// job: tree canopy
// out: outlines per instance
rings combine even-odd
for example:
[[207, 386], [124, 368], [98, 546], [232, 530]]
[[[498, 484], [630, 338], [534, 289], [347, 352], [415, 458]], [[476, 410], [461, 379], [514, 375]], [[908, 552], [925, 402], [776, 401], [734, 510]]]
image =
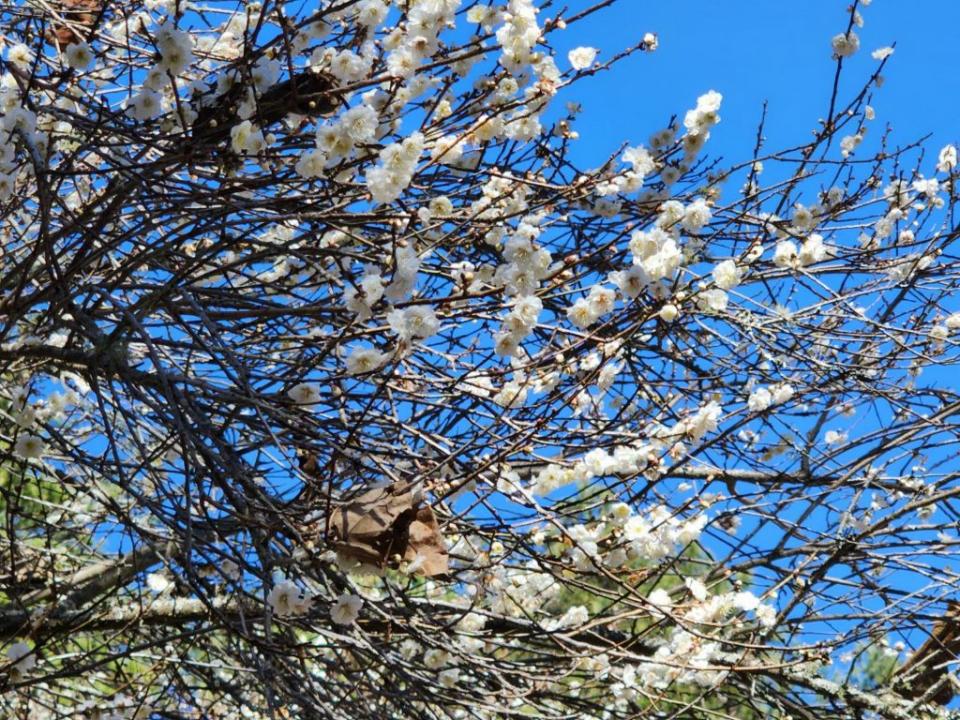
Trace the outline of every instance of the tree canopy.
[[710, 133], [722, 119], [722, 93], [709, 88], [591, 162], [576, 164], [578, 84], [630, 55], [656, 52], [658, 36], [640, 31], [633, 48], [554, 50], [555, 34], [619, 3], [444, 0], [321, 0], [317, 2], [27, 0], [0, 8], [0, 502], [5, 526], [0, 549], [0, 709], [9, 718], [736, 718], [920, 718], [941, 715], [953, 696], [956, 637], [960, 436], [957, 151], [885, 131], [870, 105], [893, 49], [874, 50], [876, 69], [847, 97], [839, 89], [845, 59], [860, 51], [861, 3], [854, 2], [822, 50], [836, 61], [829, 110], [812, 135], [787, 148], [769, 148], [760, 123], [751, 156], [729, 160], [710, 156]]

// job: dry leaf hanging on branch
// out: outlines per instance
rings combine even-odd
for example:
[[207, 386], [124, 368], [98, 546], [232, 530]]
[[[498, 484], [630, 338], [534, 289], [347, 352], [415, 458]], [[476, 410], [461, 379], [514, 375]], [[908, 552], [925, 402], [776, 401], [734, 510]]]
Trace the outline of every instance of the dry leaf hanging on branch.
[[380, 567], [397, 566], [399, 560], [414, 563], [414, 572], [430, 577], [448, 573], [448, 554], [437, 522], [431, 507], [423, 503], [420, 491], [415, 484], [396, 483], [367, 491], [336, 509], [332, 515], [329, 529], [330, 541], [340, 554], [351, 560]]
[[[250, 119], [265, 128], [281, 120], [290, 113], [314, 117], [331, 115], [341, 103], [336, 95], [334, 82], [329, 75], [307, 71], [302, 71], [264, 91], [257, 99], [257, 113]], [[200, 107], [193, 125], [193, 139], [199, 142], [217, 144], [229, 137], [231, 128], [241, 121], [236, 112], [248, 89], [247, 83], [237, 82], [227, 92], [213, 100], [212, 104]]]
[[930, 635], [924, 643], [896, 673], [900, 693], [912, 699], [924, 698], [937, 687], [936, 692], [926, 700], [937, 704], [946, 705], [952, 700], [956, 693], [954, 682], [948, 675], [953, 665], [960, 656], [960, 601], [948, 601], [945, 616], [935, 624]]
[[46, 34], [47, 41], [53, 43], [61, 50], [65, 49], [68, 45], [80, 42], [93, 26], [104, 10], [101, 0], [62, 0], [51, 5], [57, 17], [66, 22], [53, 21]]

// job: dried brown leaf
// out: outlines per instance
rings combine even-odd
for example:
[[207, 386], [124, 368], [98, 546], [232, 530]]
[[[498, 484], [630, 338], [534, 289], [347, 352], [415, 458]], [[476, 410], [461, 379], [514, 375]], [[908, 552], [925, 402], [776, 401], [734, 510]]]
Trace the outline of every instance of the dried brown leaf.
[[334, 511], [330, 525], [330, 540], [341, 555], [363, 564], [371, 564], [381, 568], [388, 566], [396, 567], [401, 559], [408, 562], [418, 560], [414, 571], [427, 576], [439, 575], [448, 572], [448, 556], [439, 527], [431, 507], [423, 504], [419, 493], [414, 485], [397, 483], [372, 489], [360, 495]]
[[55, 45], [61, 50], [65, 49], [68, 45], [82, 41], [87, 30], [92, 28], [103, 11], [103, 3], [99, 0], [61, 0], [51, 5], [58, 18], [66, 22], [53, 21], [45, 36], [47, 41]]

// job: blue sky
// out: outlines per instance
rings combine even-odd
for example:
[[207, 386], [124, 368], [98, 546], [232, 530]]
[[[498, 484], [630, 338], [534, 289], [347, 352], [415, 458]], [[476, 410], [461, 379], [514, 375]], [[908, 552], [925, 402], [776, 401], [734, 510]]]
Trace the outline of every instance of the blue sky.
[[[813, 0], [798, 3], [692, 0], [664, 2], [624, 0], [553, 38], [562, 52], [557, 62], [566, 70], [566, 50], [581, 44], [600, 48], [600, 61], [638, 42], [647, 30], [659, 34], [660, 46], [656, 53], [635, 55], [606, 72], [584, 81], [568, 92], [585, 106], [576, 127], [581, 137], [575, 158], [588, 167], [622, 142], [645, 143], [650, 133], [694, 105], [697, 97], [711, 88], [723, 93], [722, 123], [712, 132], [707, 154], [722, 155], [729, 161], [745, 160], [751, 149], [764, 100], [769, 101], [767, 136], [771, 150], [807, 141], [819, 118], [826, 116], [835, 68], [829, 40], [848, 26], [847, 1]], [[877, 0], [862, 10], [861, 51], [845, 63], [841, 98], [859, 89], [878, 63], [869, 56], [873, 49], [896, 43], [896, 52], [887, 65], [884, 85], [871, 103], [876, 110], [875, 133], [890, 122], [895, 142], [905, 144], [933, 132], [929, 147], [935, 154], [943, 144], [960, 140], [960, 75], [956, 71], [954, 43], [950, 41], [960, 24], [960, 1], [940, 0], [911, 3]]]
[[[849, 3], [842, 0], [793, 2], [678, 0], [663, 2], [622, 0], [613, 7], [554, 37], [560, 68], [567, 70], [566, 51], [580, 45], [597, 46], [601, 62], [639, 41], [647, 31], [658, 33], [661, 47], [653, 54], [638, 54], [568, 90], [565, 99], [581, 101], [584, 109], [574, 127], [582, 138], [573, 145], [573, 157], [581, 168], [595, 167], [622, 143], [647, 143], [650, 134], [695, 105], [697, 96], [713, 88], [724, 95], [720, 123], [712, 132], [705, 153], [711, 157], [724, 156], [723, 167], [750, 157], [764, 101], [768, 102], [766, 150], [778, 150], [808, 142], [819, 118], [826, 116], [837, 63], [831, 57], [830, 38], [847, 29]], [[931, 133], [922, 169], [931, 174], [940, 147], [960, 140], [960, 82], [953, 43], [947, 41], [960, 25], [960, 2], [950, 0], [916, 3], [877, 0], [861, 10], [866, 25], [856, 31], [862, 41], [860, 51], [845, 63], [838, 99], [847, 100], [858, 91], [878, 65], [870, 53], [880, 47], [897, 44], [884, 72], [885, 82], [869, 102], [877, 112], [866, 145], [890, 124], [892, 145], [906, 145]], [[927, 383], [951, 385], [953, 370], [932, 368], [923, 377]], [[898, 574], [885, 577], [884, 582], [905, 590], [917, 590], [917, 579]], [[890, 638], [922, 642], [922, 633], [908, 633]], [[809, 519], [810, 524], [837, 522], [819, 514]]]

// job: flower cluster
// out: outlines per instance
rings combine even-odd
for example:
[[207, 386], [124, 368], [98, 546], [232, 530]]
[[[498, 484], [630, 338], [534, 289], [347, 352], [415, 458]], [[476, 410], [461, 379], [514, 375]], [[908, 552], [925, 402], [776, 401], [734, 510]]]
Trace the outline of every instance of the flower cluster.
[[390, 144], [381, 151], [379, 157], [379, 164], [368, 171], [366, 179], [367, 186], [374, 201], [382, 203], [388, 203], [398, 198], [410, 183], [415, 172], [417, 164], [423, 151], [425, 142], [422, 134], [414, 133], [400, 142]]
[[291, 580], [283, 579], [272, 587], [266, 598], [267, 603], [275, 615], [279, 617], [292, 617], [304, 615], [310, 611], [313, 597]]

